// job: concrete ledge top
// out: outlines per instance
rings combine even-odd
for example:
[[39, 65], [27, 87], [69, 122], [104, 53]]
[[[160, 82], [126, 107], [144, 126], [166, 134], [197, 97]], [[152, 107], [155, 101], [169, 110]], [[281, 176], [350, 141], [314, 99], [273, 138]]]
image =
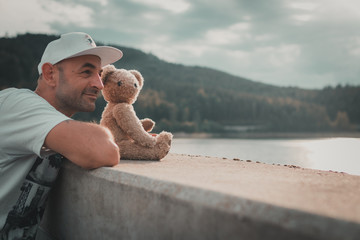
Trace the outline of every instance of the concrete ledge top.
[[[126, 184], [127, 178], [118, 172], [132, 175], [129, 185], [137, 184], [141, 187], [150, 188], [163, 187], [167, 184], [175, 184], [175, 188], [160, 189], [173, 195], [182, 193], [176, 186], [186, 186], [203, 191], [214, 192], [233, 197], [267, 204], [278, 207], [351, 222], [357, 225], [360, 223], [360, 176], [351, 175], [344, 173], [307, 169], [294, 166], [281, 166], [227, 159], [197, 156], [170, 154], [161, 161], [133, 161], [121, 160], [120, 164], [112, 168], [101, 168], [90, 172], [100, 177], [113, 181], [119, 181]], [[209, 205], [212, 200], [208, 198]], [[227, 206], [223, 206], [226, 211]]]

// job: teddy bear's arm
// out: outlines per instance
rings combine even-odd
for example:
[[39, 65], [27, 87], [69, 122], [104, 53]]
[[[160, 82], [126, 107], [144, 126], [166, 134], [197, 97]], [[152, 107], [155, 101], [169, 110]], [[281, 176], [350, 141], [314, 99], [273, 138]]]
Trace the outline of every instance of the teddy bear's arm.
[[155, 146], [156, 142], [156, 139], [144, 130], [141, 122], [136, 115], [132, 105], [125, 103], [118, 103], [113, 109], [113, 115], [118, 125], [125, 133], [129, 137], [139, 144], [144, 146], [151, 147]]
[[156, 123], [152, 120], [148, 118], [144, 118], [146, 119], [142, 119], [141, 122], [143, 127], [146, 132], [148, 132], [152, 131], [153, 127], [154, 129], [155, 124]]

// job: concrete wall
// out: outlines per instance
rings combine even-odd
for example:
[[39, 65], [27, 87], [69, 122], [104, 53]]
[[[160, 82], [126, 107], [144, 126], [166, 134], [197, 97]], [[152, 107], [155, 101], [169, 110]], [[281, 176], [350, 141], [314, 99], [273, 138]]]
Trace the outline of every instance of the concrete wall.
[[91, 171], [84, 170], [66, 161], [50, 200], [42, 227], [58, 239], [178, 239], [337, 239], [360, 239], [360, 177], [346, 174], [303, 169], [294, 166], [286, 167], [214, 158], [177, 155], [170, 155], [160, 162], [134, 161], [123, 161], [115, 168], [102, 168]]

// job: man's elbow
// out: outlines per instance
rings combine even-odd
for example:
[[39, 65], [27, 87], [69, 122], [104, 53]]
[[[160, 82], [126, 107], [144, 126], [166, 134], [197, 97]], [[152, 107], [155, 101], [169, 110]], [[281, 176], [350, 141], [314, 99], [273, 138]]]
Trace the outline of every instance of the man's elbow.
[[93, 159], [89, 160], [91, 161], [86, 161], [82, 167], [86, 169], [93, 169], [101, 167], [112, 167], [118, 164], [119, 164], [120, 158], [119, 150], [118, 146], [114, 144], [110, 144], [106, 149], [102, 149], [104, 150], [93, 155]]
[[120, 158], [120, 153], [118, 146], [115, 144], [113, 144], [109, 149], [106, 156], [106, 165], [111, 167], [119, 164]]

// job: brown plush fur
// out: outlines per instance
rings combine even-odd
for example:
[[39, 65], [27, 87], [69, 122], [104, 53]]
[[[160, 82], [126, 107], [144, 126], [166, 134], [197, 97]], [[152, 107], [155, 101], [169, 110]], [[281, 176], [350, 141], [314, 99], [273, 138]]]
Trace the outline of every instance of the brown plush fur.
[[144, 79], [138, 71], [134, 70], [116, 69], [113, 65], [109, 65], [103, 68], [102, 79], [104, 86], [102, 92], [105, 99], [108, 103], [103, 112], [100, 124], [110, 129], [114, 136], [116, 144], [119, 146], [121, 159], [144, 160], [159, 160], [165, 157], [169, 151], [171, 146], [172, 134], [167, 132], [162, 132], [153, 137], [149, 132], [153, 129], [155, 122], [147, 118], [140, 121], [137, 117], [132, 104], [136, 101], [138, 95], [144, 83]]

